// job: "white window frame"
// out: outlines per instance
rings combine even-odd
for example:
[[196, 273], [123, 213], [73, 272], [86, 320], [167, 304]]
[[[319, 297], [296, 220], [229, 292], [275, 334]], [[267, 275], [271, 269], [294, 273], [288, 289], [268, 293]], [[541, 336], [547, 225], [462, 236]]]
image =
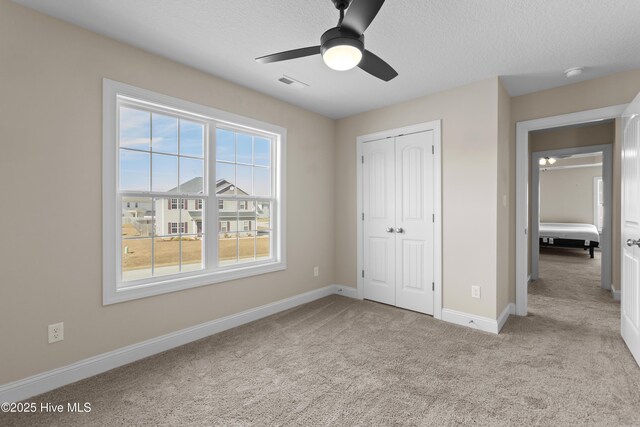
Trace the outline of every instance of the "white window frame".
[[[103, 79], [103, 181], [102, 185], [103, 199], [103, 305], [107, 305], [202, 286], [278, 271], [286, 270], [286, 146], [287, 132], [286, 128], [150, 91], [107, 79]], [[272, 257], [268, 260], [222, 267], [217, 266], [218, 235], [217, 231], [218, 209], [205, 208], [203, 262], [204, 270], [128, 282], [123, 282], [121, 278], [121, 249], [119, 233], [121, 229], [122, 206], [118, 191], [119, 174], [118, 113], [118, 100], [131, 100], [139, 104], [145, 104], [151, 109], [158, 106], [179, 115], [184, 114], [209, 122], [208, 145], [215, 147], [216, 126], [222, 126], [269, 137], [273, 141], [272, 156], [272, 192], [274, 201], [271, 212], [272, 221], [271, 252]], [[203, 198], [207, 207], [217, 206], [216, 197], [215, 151], [207, 146], [205, 150], [205, 195], [191, 196], [185, 198]]]

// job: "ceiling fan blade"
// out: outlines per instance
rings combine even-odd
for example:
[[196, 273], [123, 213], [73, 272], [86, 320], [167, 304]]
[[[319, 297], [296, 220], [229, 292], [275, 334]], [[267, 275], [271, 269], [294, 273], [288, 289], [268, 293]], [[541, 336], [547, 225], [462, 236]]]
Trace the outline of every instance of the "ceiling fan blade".
[[286, 51], [264, 56], [254, 59], [258, 62], [263, 63], [267, 63], [276, 62], [294, 59], [313, 55], [321, 53], [320, 46], [313, 46], [309, 47]]
[[351, 4], [348, 8], [344, 17], [340, 25], [340, 29], [347, 29], [359, 35], [363, 34], [367, 28], [371, 23], [384, 3], [385, 0], [353, 0]]
[[365, 50], [362, 60], [358, 65], [358, 67], [376, 77], [385, 81], [389, 81], [396, 77], [398, 74], [392, 67], [383, 60], [368, 50]]

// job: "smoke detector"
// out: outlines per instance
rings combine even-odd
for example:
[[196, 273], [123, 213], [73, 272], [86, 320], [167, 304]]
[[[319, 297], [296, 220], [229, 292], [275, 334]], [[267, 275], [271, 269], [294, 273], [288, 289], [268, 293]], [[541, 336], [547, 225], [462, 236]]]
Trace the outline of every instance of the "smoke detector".
[[584, 71], [584, 67], [573, 67], [575, 68], [570, 68], [564, 71], [565, 77], [570, 78], [575, 77], [581, 75]]
[[278, 81], [295, 88], [302, 89], [308, 87], [309, 85], [284, 74], [282, 77], [278, 79]]

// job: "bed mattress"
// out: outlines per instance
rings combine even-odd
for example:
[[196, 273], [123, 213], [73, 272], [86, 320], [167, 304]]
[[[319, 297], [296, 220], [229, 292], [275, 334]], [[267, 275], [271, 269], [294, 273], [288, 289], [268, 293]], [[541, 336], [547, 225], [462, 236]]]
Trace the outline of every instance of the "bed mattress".
[[595, 225], [591, 224], [573, 223], [540, 223], [539, 230], [539, 238], [546, 238], [569, 239], [599, 242], [600, 240], [600, 236]]

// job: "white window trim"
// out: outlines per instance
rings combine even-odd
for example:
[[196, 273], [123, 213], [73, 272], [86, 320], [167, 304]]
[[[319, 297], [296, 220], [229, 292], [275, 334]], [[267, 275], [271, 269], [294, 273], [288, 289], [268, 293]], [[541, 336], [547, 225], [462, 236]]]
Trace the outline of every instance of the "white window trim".
[[[278, 271], [286, 270], [286, 142], [287, 132], [286, 128], [150, 91], [107, 79], [103, 79], [103, 180], [102, 184], [103, 200], [103, 305], [107, 305], [202, 286]], [[155, 278], [152, 283], [118, 288], [118, 279], [121, 260], [117, 234], [121, 213], [121, 208], [117, 199], [117, 185], [119, 177], [117, 161], [118, 146], [117, 139], [117, 99], [120, 96], [159, 105], [179, 112], [187, 112], [192, 115], [252, 132], [266, 134], [274, 138], [274, 176], [279, 177], [273, 185], [274, 203], [271, 214], [276, 217], [273, 226], [271, 244], [273, 260], [229, 267], [210, 266], [210, 269], [187, 273], [181, 273], [179, 277], [173, 276]], [[211, 233], [217, 232], [216, 219], [218, 209], [208, 208], [206, 222]], [[208, 188], [215, 193], [215, 161], [209, 160]], [[205, 253], [212, 254], [217, 252], [217, 239], [209, 238], [206, 242]], [[210, 131], [210, 141], [215, 135], [215, 126]]]

